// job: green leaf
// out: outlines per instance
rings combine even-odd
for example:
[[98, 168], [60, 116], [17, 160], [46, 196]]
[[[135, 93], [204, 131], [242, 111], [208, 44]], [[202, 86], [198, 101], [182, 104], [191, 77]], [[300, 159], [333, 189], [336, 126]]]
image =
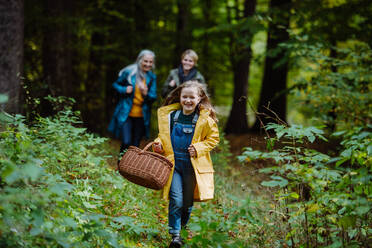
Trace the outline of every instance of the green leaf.
[[36, 181], [39, 177], [43, 170], [40, 166], [32, 164], [25, 164], [23, 168], [23, 173], [28, 176], [31, 180], [32, 181]]
[[63, 220], [64, 224], [75, 229], [76, 227], [77, 229], [77, 224], [73, 218], [69, 217], [65, 217]]
[[275, 169], [271, 167], [269, 167], [267, 168], [259, 169], [259, 172], [262, 173], [270, 173]]
[[89, 208], [93, 209], [97, 208], [97, 205], [95, 205], [85, 201], [83, 201], [83, 205], [87, 208]]
[[30, 235], [32, 236], [36, 236], [40, 234], [41, 232], [42, 234], [42, 229], [41, 229], [38, 227], [33, 227], [30, 231]]
[[341, 226], [345, 229], [347, 229], [347, 228], [355, 226], [356, 221], [356, 217], [352, 216], [344, 216], [340, 218], [338, 222], [340, 226]]
[[280, 181], [272, 180], [270, 181], [265, 181], [261, 182], [261, 185], [268, 187], [275, 187], [280, 185]]
[[367, 148], [367, 152], [368, 156], [371, 156], [372, 154], [372, 145], [369, 145]]
[[340, 136], [346, 133], [346, 130], [342, 131], [341, 131], [333, 133], [332, 136], [337, 136], [335, 137]]
[[128, 216], [119, 216], [121, 217], [115, 217], [111, 219], [114, 221], [125, 225], [132, 222], [133, 222], [133, 218]]
[[0, 95], [0, 105], [2, 103], [6, 103], [7, 102], [9, 97], [7, 96], [9, 95], [1, 94]]
[[370, 211], [371, 207], [370, 207], [366, 205], [362, 206], [360, 206], [356, 207], [355, 212], [360, 216], [362, 216]]
[[344, 158], [336, 162], [336, 165], [337, 167], [342, 164], [349, 160], [349, 158]]

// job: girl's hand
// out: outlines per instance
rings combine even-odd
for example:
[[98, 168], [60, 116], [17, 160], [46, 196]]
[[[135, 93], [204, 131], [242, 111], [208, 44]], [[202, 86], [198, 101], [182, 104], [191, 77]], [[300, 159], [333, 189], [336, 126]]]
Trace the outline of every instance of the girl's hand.
[[170, 88], [171, 87], [175, 87], [176, 85], [175, 81], [173, 80], [172, 79], [169, 83]]
[[188, 150], [190, 154], [191, 157], [196, 157], [197, 156], [197, 152], [193, 145], [190, 145], [188, 148]]
[[153, 146], [153, 151], [157, 153], [163, 153], [164, 151], [161, 144], [159, 143], [154, 143]]
[[128, 87], [127, 85], [126, 92], [128, 94], [129, 94], [133, 92], [133, 86], [129, 85]]

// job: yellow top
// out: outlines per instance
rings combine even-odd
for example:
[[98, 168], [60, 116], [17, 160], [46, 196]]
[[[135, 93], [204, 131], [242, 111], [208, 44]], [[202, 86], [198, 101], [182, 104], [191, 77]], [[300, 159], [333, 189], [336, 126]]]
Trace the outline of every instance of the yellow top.
[[[129, 114], [130, 117], [143, 117], [142, 106], [142, 102], [143, 104], [144, 99], [139, 88], [138, 83], [137, 83], [135, 87], [134, 98], [133, 97], [133, 102], [131, 110]], [[143, 83], [145, 84], [145, 79]]]

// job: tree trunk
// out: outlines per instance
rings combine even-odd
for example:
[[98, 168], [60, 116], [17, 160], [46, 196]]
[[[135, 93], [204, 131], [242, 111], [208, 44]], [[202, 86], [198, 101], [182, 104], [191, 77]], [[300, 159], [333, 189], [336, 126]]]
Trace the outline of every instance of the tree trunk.
[[103, 133], [106, 127], [106, 121], [104, 107], [106, 96], [105, 80], [104, 76], [105, 72], [102, 59], [104, 55], [99, 48], [104, 47], [104, 37], [99, 33], [93, 33], [91, 40], [90, 51], [90, 61], [88, 69], [88, 74], [87, 79], [85, 83], [85, 89], [84, 96], [82, 96], [82, 101], [84, 112], [82, 112], [84, 122], [87, 127], [91, 131], [99, 133]]
[[175, 52], [173, 61], [174, 67], [178, 67], [180, 63], [180, 58], [182, 53], [187, 49], [192, 47], [191, 40], [192, 35], [191, 34], [191, 30], [189, 27], [189, 18], [191, 14], [190, 10], [191, 2], [190, 0], [178, 0], [177, 3], [178, 11], [177, 20], [176, 41]]
[[209, 63], [205, 63], [204, 61], [208, 61], [212, 60], [211, 57], [211, 50], [210, 52], [211, 40], [212, 40], [210, 34], [206, 31], [210, 28], [216, 25], [216, 18], [214, 6], [218, 4], [213, 0], [206, 0], [201, 3], [202, 5], [202, 9], [204, 20], [204, 32], [202, 40], [202, 45], [201, 58], [204, 63], [199, 67], [203, 75], [208, 86], [208, 91], [211, 97], [213, 98], [215, 94], [215, 86], [210, 80], [211, 76], [213, 73], [213, 68], [211, 68]]
[[[267, 46], [267, 54], [266, 56], [264, 73], [259, 102], [257, 110], [260, 116], [259, 117], [265, 126], [268, 122], [277, 122], [277, 117], [286, 122], [286, 117], [287, 99], [286, 95], [288, 64], [288, 58], [286, 58], [286, 51], [282, 50], [274, 55], [268, 55], [274, 49], [278, 49], [278, 45], [288, 40], [289, 36], [287, 30], [289, 27], [290, 0], [277, 1], [271, 0], [269, 8], [271, 12], [271, 16], [272, 22], [269, 23]], [[254, 132], [260, 130], [261, 124], [258, 117], [253, 127]], [[271, 110], [270, 112], [267, 108]]]
[[[336, 128], [336, 123], [337, 125], [336, 119], [337, 121], [336, 107], [334, 104], [332, 107], [332, 110], [328, 112], [328, 118], [329, 120], [326, 125], [328, 129], [332, 132], [335, 132]], [[337, 52], [334, 47], [336, 46], [336, 41], [332, 39], [331, 41], [330, 56], [332, 58], [337, 58]], [[335, 73], [336, 71], [337, 73], [337, 68], [335, 65], [331, 65], [331, 71]]]
[[24, 29], [24, 0], [0, 0], [0, 76], [0, 94], [4, 94], [8, 95], [8, 102], [1, 106], [0, 108], [9, 113], [21, 113], [21, 103], [20, 99], [21, 93], [21, 77], [23, 73], [23, 51]]
[[[250, 62], [252, 55], [250, 44], [248, 45], [244, 44], [243, 47], [238, 49], [236, 53], [232, 54], [232, 63], [234, 76], [234, 85], [233, 102], [231, 111], [226, 124], [225, 131], [226, 134], [239, 134], [246, 133], [249, 131], [247, 115], [247, 99], [248, 83]], [[256, 5], [256, 0], [245, 0], [244, 6], [243, 18], [254, 16]], [[237, 18], [239, 18], [239, 13], [236, 13]], [[242, 35], [248, 35], [250, 34], [244, 33]], [[252, 40], [252, 36], [250, 40]]]
[[72, 0], [45, 0], [44, 3], [45, 9], [44, 9], [47, 20], [44, 33], [42, 48], [42, 54], [43, 74], [45, 83], [48, 85], [50, 92], [53, 96], [72, 96], [73, 83], [72, 80], [72, 43], [71, 34], [69, 31], [70, 22], [66, 21], [67, 18], [71, 17], [71, 12]]

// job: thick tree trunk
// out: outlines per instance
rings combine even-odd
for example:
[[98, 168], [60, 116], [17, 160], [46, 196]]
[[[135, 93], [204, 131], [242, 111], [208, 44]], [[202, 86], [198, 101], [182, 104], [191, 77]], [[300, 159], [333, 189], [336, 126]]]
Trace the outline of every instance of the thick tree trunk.
[[21, 103], [20, 99], [21, 93], [21, 77], [23, 73], [23, 51], [24, 29], [24, 0], [0, 0], [0, 76], [0, 94], [4, 94], [8, 95], [8, 102], [1, 106], [0, 109], [10, 113], [21, 113]]
[[90, 131], [101, 133], [103, 133], [106, 127], [106, 121], [104, 107], [106, 96], [105, 80], [104, 75], [105, 73], [102, 59], [103, 55], [102, 50], [99, 50], [100, 47], [104, 47], [104, 37], [98, 33], [94, 33], [91, 38], [90, 57], [90, 61], [88, 69], [88, 74], [87, 79], [85, 83], [85, 89], [84, 96], [82, 96], [82, 101], [84, 112], [82, 112], [83, 117], [83, 121]]
[[[234, 87], [233, 102], [231, 111], [226, 124], [225, 131], [226, 134], [239, 134], [246, 133], [249, 131], [247, 115], [247, 98], [248, 84], [250, 61], [252, 56], [252, 52], [250, 46], [243, 46], [246, 48], [239, 49], [237, 53], [233, 54], [234, 58], [232, 61], [234, 76]], [[252, 16], [255, 12], [256, 4], [256, 0], [246, 0], [244, 3], [244, 17], [248, 17]]]
[[[145, 1], [141, 1], [135, 0], [133, 10], [134, 10], [133, 14], [133, 18], [135, 19], [134, 25], [135, 29], [133, 30], [137, 35], [137, 44], [133, 44], [139, 48], [143, 49], [151, 47], [151, 42], [150, 40], [146, 38], [151, 31], [149, 30], [150, 24], [149, 26], [148, 20], [151, 18], [147, 16], [146, 10], [146, 6]], [[135, 51], [135, 53], [137, 53], [134, 57], [136, 57], [138, 53], [140, 51]]]
[[175, 52], [173, 61], [173, 65], [177, 68], [180, 63], [180, 58], [182, 53], [187, 49], [192, 47], [191, 40], [192, 35], [191, 34], [191, 30], [189, 27], [189, 19], [191, 14], [190, 10], [191, 2], [190, 0], [177, 0], [178, 13], [177, 18], [177, 23], [176, 38], [175, 43], [176, 41]]
[[45, 11], [45, 15], [47, 19], [47, 23], [45, 27], [42, 48], [42, 58], [44, 81], [48, 86], [52, 96], [72, 96], [73, 83], [72, 80], [72, 44], [71, 33], [69, 29], [70, 22], [66, 21], [67, 17], [71, 17], [71, 12], [72, 0], [44, 0]]
[[[286, 122], [287, 95], [286, 94], [287, 82], [288, 62], [286, 57], [286, 52], [283, 50], [273, 56], [268, 55], [266, 56], [264, 73], [259, 102], [257, 110], [260, 116], [259, 117], [265, 126], [268, 122], [277, 122], [277, 117]], [[267, 45], [267, 54], [274, 49], [277, 49], [279, 44], [288, 40], [289, 36], [287, 30], [289, 26], [290, 0], [284, 0], [282, 1], [270, 0], [270, 7], [272, 22], [270, 22], [269, 27]], [[253, 128], [254, 131], [258, 131], [261, 127], [261, 123], [258, 118], [257, 118]]]
[[[211, 60], [211, 54], [212, 56], [210, 49], [211, 41], [211, 37], [207, 30], [212, 27], [216, 25], [214, 13], [215, 12], [213, 8], [216, 4], [217, 3], [213, 0], [206, 0], [201, 3], [202, 4], [202, 8], [204, 19], [204, 33], [202, 42], [202, 46], [201, 57], [202, 61], [206, 61]], [[211, 97], [213, 98], [215, 94], [215, 86], [210, 80], [213, 70], [208, 63], [202, 63], [202, 66], [198, 66], [205, 79], [208, 86], [208, 91]]]
[[227, 123], [225, 129], [225, 134], [238, 134], [247, 133], [249, 130], [247, 116], [247, 97], [248, 81], [250, 60], [251, 58], [250, 54], [243, 54], [241, 59], [237, 63], [234, 67], [234, 86], [233, 103]]

